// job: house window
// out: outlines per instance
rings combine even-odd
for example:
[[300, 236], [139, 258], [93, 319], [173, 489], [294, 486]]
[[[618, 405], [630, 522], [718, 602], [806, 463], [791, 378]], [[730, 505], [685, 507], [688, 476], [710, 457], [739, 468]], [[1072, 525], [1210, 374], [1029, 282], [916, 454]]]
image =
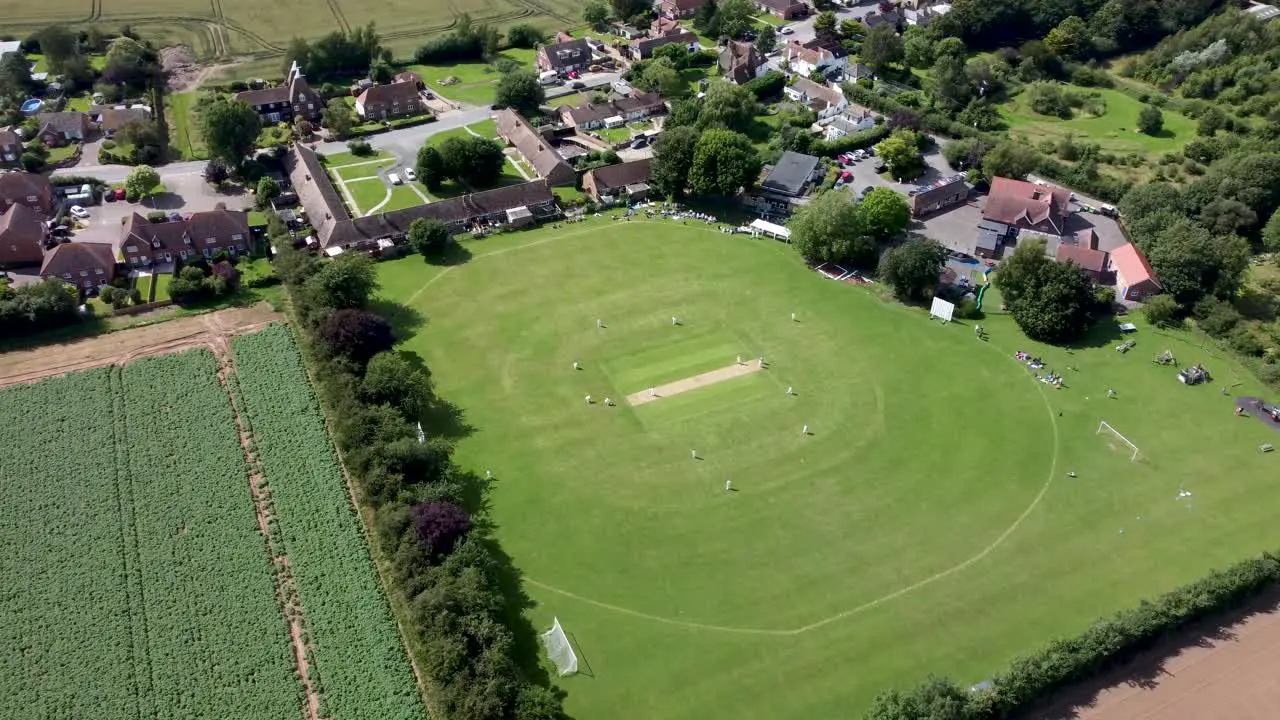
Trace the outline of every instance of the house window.
[[27, 196], [27, 201], [30, 202], [37, 202], [37, 197], [33, 195], [29, 195], [31, 196]]
[[191, 241], [189, 237], [184, 236], [183, 240], [185, 244], [190, 245]]
[[206, 257], [209, 257], [211, 253], [209, 248], [205, 248], [203, 251], [203, 255]]
[[237, 241], [243, 240], [243, 235], [241, 234], [234, 234], [231, 236], [232, 240]]
[[79, 272], [80, 276], [82, 277], [86, 277], [88, 276], [88, 272], [84, 270], [80, 271]]
[[213, 245], [217, 242], [215, 238], [211, 237], [205, 239], [206, 246], [207, 245]]
[[149, 261], [149, 257], [145, 255], [141, 255], [139, 258], [141, 261], [145, 263]]
[[128, 253], [134, 253], [138, 252], [136, 246], [130, 245], [131, 246], [126, 246], [125, 251]]
[[102, 269], [100, 268], [95, 268], [95, 274], [98, 275], [103, 275], [104, 273]]
[[65, 279], [70, 280], [72, 277], [71, 273], [64, 273], [63, 276]]

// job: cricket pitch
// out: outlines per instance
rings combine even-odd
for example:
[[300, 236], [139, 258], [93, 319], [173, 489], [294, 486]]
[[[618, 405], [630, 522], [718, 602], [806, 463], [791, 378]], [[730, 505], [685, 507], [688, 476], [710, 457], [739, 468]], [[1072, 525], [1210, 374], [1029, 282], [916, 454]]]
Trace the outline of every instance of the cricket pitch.
[[652, 402], [693, 390], [757, 372], [764, 369], [758, 361], [751, 361], [744, 363], [738, 363], [655, 387], [628, 395], [626, 399], [629, 405], [637, 406]]

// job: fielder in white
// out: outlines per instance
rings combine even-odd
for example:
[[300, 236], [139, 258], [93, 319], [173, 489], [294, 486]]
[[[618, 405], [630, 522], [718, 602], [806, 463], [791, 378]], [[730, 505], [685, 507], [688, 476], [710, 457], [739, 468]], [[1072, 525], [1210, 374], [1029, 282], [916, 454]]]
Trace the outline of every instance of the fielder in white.
[[696, 449], [692, 450], [691, 451], [691, 458], [696, 460], [698, 456], [697, 455]]
[[587, 394], [584, 399], [587, 405], [593, 404], [592, 403], [592, 396], [589, 394]]
[[794, 394], [793, 388], [790, 386], [787, 387], [786, 394], [788, 396], [793, 396]]
[[807, 425], [802, 426], [802, 435], [807, 435], [809, 434], [809, 430]]
[[725, 491], [727, 492], [731, 492], [731, 482], [730, 480], [726, 480], [725, 487]]

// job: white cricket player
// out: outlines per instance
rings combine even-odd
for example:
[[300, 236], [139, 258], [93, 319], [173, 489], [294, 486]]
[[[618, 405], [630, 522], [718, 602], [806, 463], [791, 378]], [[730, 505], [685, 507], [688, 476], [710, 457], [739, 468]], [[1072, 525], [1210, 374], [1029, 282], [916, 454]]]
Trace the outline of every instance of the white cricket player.
[[787, 396], [793, 396], [794, 394], [793, 388], [792, 386], [788, 386], [786, 393]]
[[802, 435], [808, 435], [809, 433], [809, 429], [807, 425], [802, 426]]
[[727, 492], [731, 492], [731, 480], [726, 480], [725, 487], [725, 491]]
[[603, 328], [603, 323], [602, 319], [598, 318], [597, 321], [597, 328]]
[[589, 394], [587, 394], [584, 399], [587, 405], [593, 404], [592, 403], [592, 396]]
[[672, 316], [671, 321], [672, 319], [672, 325], [675, 326], [679, 325], [679, 320], [678, 316]]
[[649, 388], [649, 393], [651, 397], [656, 397], [656, 390], [653, 386]]
[[695, 459], [696, 460], [698, 456], [697, 455], [696, 449], [692, 450], [691, 451], [691, 459]]
[[758, 364], [761, 369], [765, 366], [765, 358], [764, 356], [760, 356], [758, 360]]
[[736, 356], [736, 363], [740, 365], [743, 363], [742, 358], [740, 355]]
[[791, 313], [791, 319], [792, 323], [797, 321], [797, 316], [795, 312]]
[[607, 406], [611, 406], [612, 402], [610, 398], [606, 397], [604, 400], [604, 405]]
[[490, 480], [493, 476], [491, 470], [487, 469], [486, 470], [486, 478]]
[[578, 361], [574, 361], [573, 364], [573, 369], [576, 370], [580, 370], [580, 364]]

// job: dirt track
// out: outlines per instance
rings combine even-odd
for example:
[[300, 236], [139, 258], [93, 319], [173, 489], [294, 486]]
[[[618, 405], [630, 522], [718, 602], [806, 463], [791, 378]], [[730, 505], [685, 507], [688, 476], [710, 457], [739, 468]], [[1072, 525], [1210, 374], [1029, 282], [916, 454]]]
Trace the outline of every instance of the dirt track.
[[123, 364], [140, 357], [176, 352], [196, 347], [207, 347], [216, 351], [221, 348], [229, 337], [258, 330], [273, 322], [284, 322], [284, 316], [277, 313], [265, 302], [246, 308], [234, 308], [116, 332], [71, 342], [0, 354], [0, 386], [32, 382], [48, 377], [106, 365]]
[[1274, 591], [1243, 614], [1238, 621], [1199, 627], [1136, 661], [1094, 687], [1077, 689], [1047, 711], [1027, 715], [1027, 720], [1268, 720], [1280, 719], [1280, 604], [1280, 591]]
[[757, 361], [749, 360], [690, 377], [627, 396], [627, 404], [634, 406], [650, 403], [671, 396], [759, 371], [764, 368]]

